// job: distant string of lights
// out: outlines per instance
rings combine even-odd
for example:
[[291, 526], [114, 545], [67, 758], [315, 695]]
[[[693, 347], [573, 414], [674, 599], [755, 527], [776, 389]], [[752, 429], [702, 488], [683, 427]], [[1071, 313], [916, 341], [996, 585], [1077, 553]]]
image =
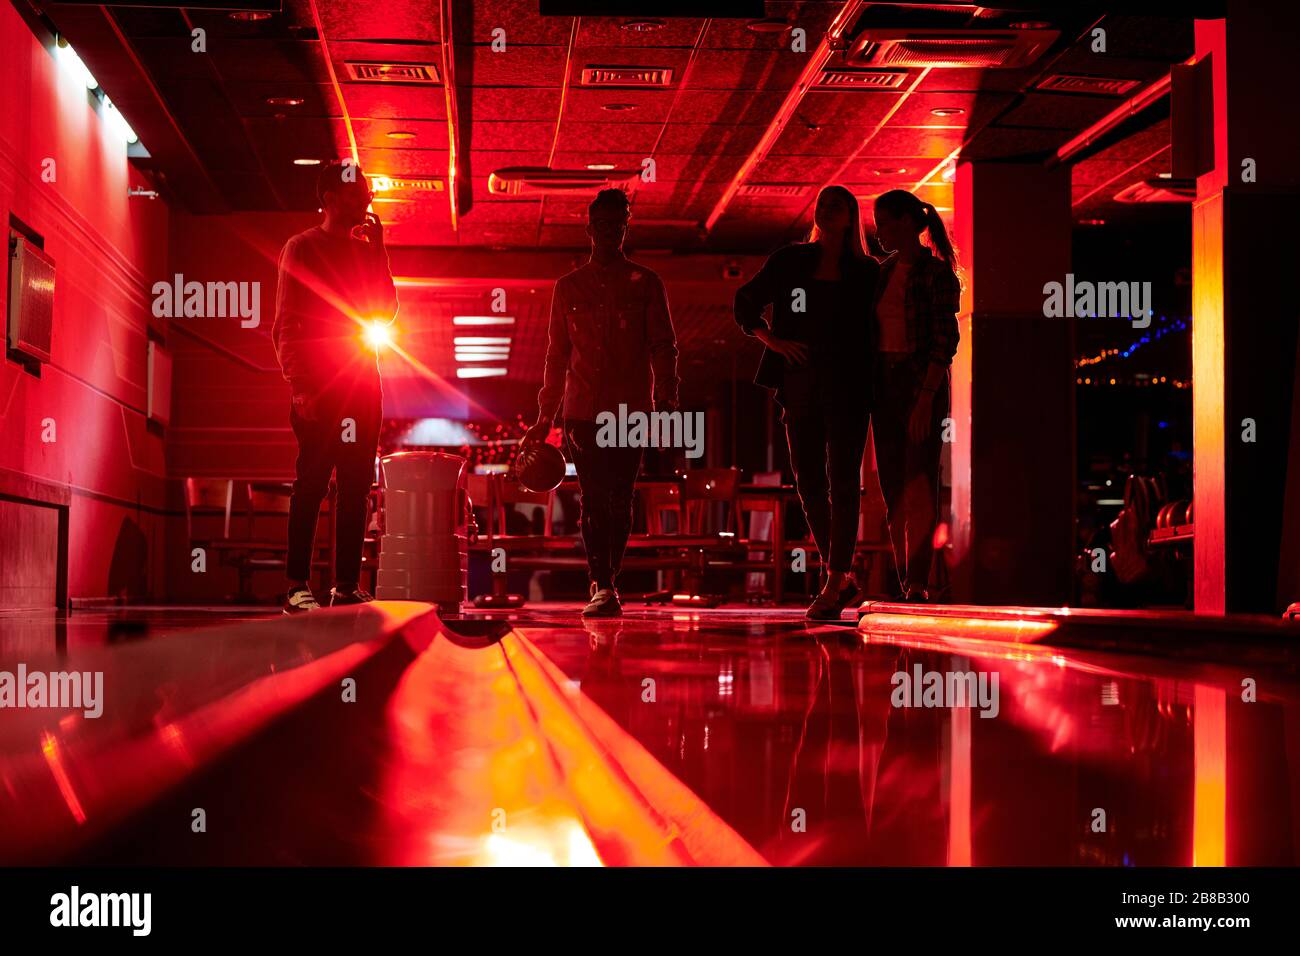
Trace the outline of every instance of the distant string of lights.
[[1095, 378], [1089, 376], [1076, 378], [1076, 384], [1095, 387], [1137, 387], [1168, 386], [1178, 389], [1188, 389], [1192, 387], [1192, 381], [1162, 376], [1148, 376], [1144, 375], [1126, 376], [1103, 376]]
[[1114, 348], [1103, 350], [1093, 356], [1076, 360], [1076, 367], [1081, 368], [1098, 364], [1112, 358], [1127, 359], [1144, 346], [1161, 339], [1171, 333], [1187, 330], [1190, 326], [1188, 320], [1182, 318], [1171, 321], [1165, 316], [1159, 316], [1160, 323], [1168, 323], [1151, 332], [1145, 333], [1125, 349]]

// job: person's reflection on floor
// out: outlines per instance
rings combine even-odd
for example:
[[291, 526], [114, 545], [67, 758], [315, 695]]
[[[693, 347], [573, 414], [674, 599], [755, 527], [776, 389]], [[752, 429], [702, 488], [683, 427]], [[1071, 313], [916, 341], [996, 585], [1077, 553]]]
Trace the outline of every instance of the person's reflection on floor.
[[878, 775], [885, 748], [890, 714], [891, 678], [899, 666], [897, 648], [873, 646], [851, 648], [822, 641], [812, 663], [808, 704], [801, 726], [797, 729], [779, 838], [764, 851], [772, 862], [782, 864], [850, 865], [860, 863], [870, 844]]
[[629, 728], [635, 705], [640, 701], [640, 687], [635, 680], [623, 674], [618, 654], [624, 626], [620, 618], [586, 618], [581, 619], [583, 627], [588, 632], [589, 653], [581, 685], [583, 693], [602, 708], [620, 727]]

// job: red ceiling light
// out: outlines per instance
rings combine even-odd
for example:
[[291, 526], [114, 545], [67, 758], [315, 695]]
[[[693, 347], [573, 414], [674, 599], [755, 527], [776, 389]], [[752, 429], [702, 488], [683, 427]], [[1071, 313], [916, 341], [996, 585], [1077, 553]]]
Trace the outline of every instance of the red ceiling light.
[[305, 102], [304, 98], [296, 97], [278, 96], [266, 97], [267, 104], [275, 106], [295, 107], [301, 105]]
[[386, 132], [386, 136], [391, 139], [398, 140], [408, 140], [416, 138], [416, 133], [408, 131], [396, 130]]
[[267, 11], [233, 11], [228, 13], [229, 18], [236, 21], [247, 22], [256, 22], [271, 19], [272, 13]]
[[608, 103], [601, 106], [603, 110], [620, 112], [625, 111], [631, 111], [637, 108], [637, 104], [627, 103]]
[[963, 114], [966, 111], [962, 108], [956, 107], [937, 107], [930, 110], [931, 114], [937, 117], [949, 117]]
[[666, 21], [661, 19], [649, 18], [644, 19], [636, 19], [624, 21], [621, 25], [621, 29], [633, 32], [649, 32], [663, 29], [666, 25]]
[[791, 28], [789, 23], [783, 19], [775, 17], [769, 17], [751, 21], [746, 24], [746, 29], [752, 32], [762, 34], [774, 34], [783, 33]]

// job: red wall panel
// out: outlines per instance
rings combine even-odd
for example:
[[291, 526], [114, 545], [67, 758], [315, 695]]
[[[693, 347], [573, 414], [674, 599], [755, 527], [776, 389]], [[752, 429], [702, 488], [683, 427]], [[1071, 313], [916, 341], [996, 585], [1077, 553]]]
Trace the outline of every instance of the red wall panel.
[[[129, 185], [143, 185], [127, 163], [126, 144], [104, 123], [85, 88], [56, 61], [9, 4], [0, 5], [0, 88], [5, 91], [0, 112], [0, 223], [12, 215], [43, 236], [45, 249], [56, 263], [55, 320], [51, 362], [36, 376], [8, 359], [0, 367], [0, 468], [70, 490], [68, 591], [71, 598], [154, 597], [162, 569], [161, 533], [166, 504], [163, 436], [145, 423], [146, 354], [150, 315], [145, 276], [166, 266], [167, 209], [162, 202], [128, 197]], [[0, 552], [19, 560], [14, 541], [0, 539]], [[54, 442], [43, 441], [45, 420], [54, 421]], [[53, 181], [45, 181], [48, 160], [53, 160]]]

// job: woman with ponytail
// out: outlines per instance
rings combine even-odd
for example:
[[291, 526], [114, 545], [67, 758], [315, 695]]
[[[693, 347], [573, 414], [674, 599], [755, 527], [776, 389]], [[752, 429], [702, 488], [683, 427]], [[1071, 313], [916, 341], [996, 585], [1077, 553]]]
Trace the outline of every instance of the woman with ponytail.
[[[833, 620], [862, 593], [850, 574], [856, 549], [860, 507], [861, 467], [868, 435], [873, 327], [869, 317], [880, 266], [864, 251], [857, 198], [844, 186], [830, 185], [819, 192], [809, 241], [785, 246], [772, 254], [759, 272], [735, 293], [734, 315], [741, 328], [766, 346], [754, 382], [773, 390], [782, 413], [797, 490], [828, 578], [807, 613], [811, 620]], [[764, 310], [771, 306], [771, 323], [763, 321]]]
[[[954, 250], [936, 208], [904, 190], [892, 190], [877, 197], [874, 208], [877, 240], [891, 255], [883, 264], [875, 301], [877, 340], [873, 429], [877, 467], [903, 600], [920, 603], [928, 602], [943, 424], [949, 413], [949, 369], [957, 347], [960, 286]], [[929, 247], [921, 242], [922, 232], [928, 236]]]

